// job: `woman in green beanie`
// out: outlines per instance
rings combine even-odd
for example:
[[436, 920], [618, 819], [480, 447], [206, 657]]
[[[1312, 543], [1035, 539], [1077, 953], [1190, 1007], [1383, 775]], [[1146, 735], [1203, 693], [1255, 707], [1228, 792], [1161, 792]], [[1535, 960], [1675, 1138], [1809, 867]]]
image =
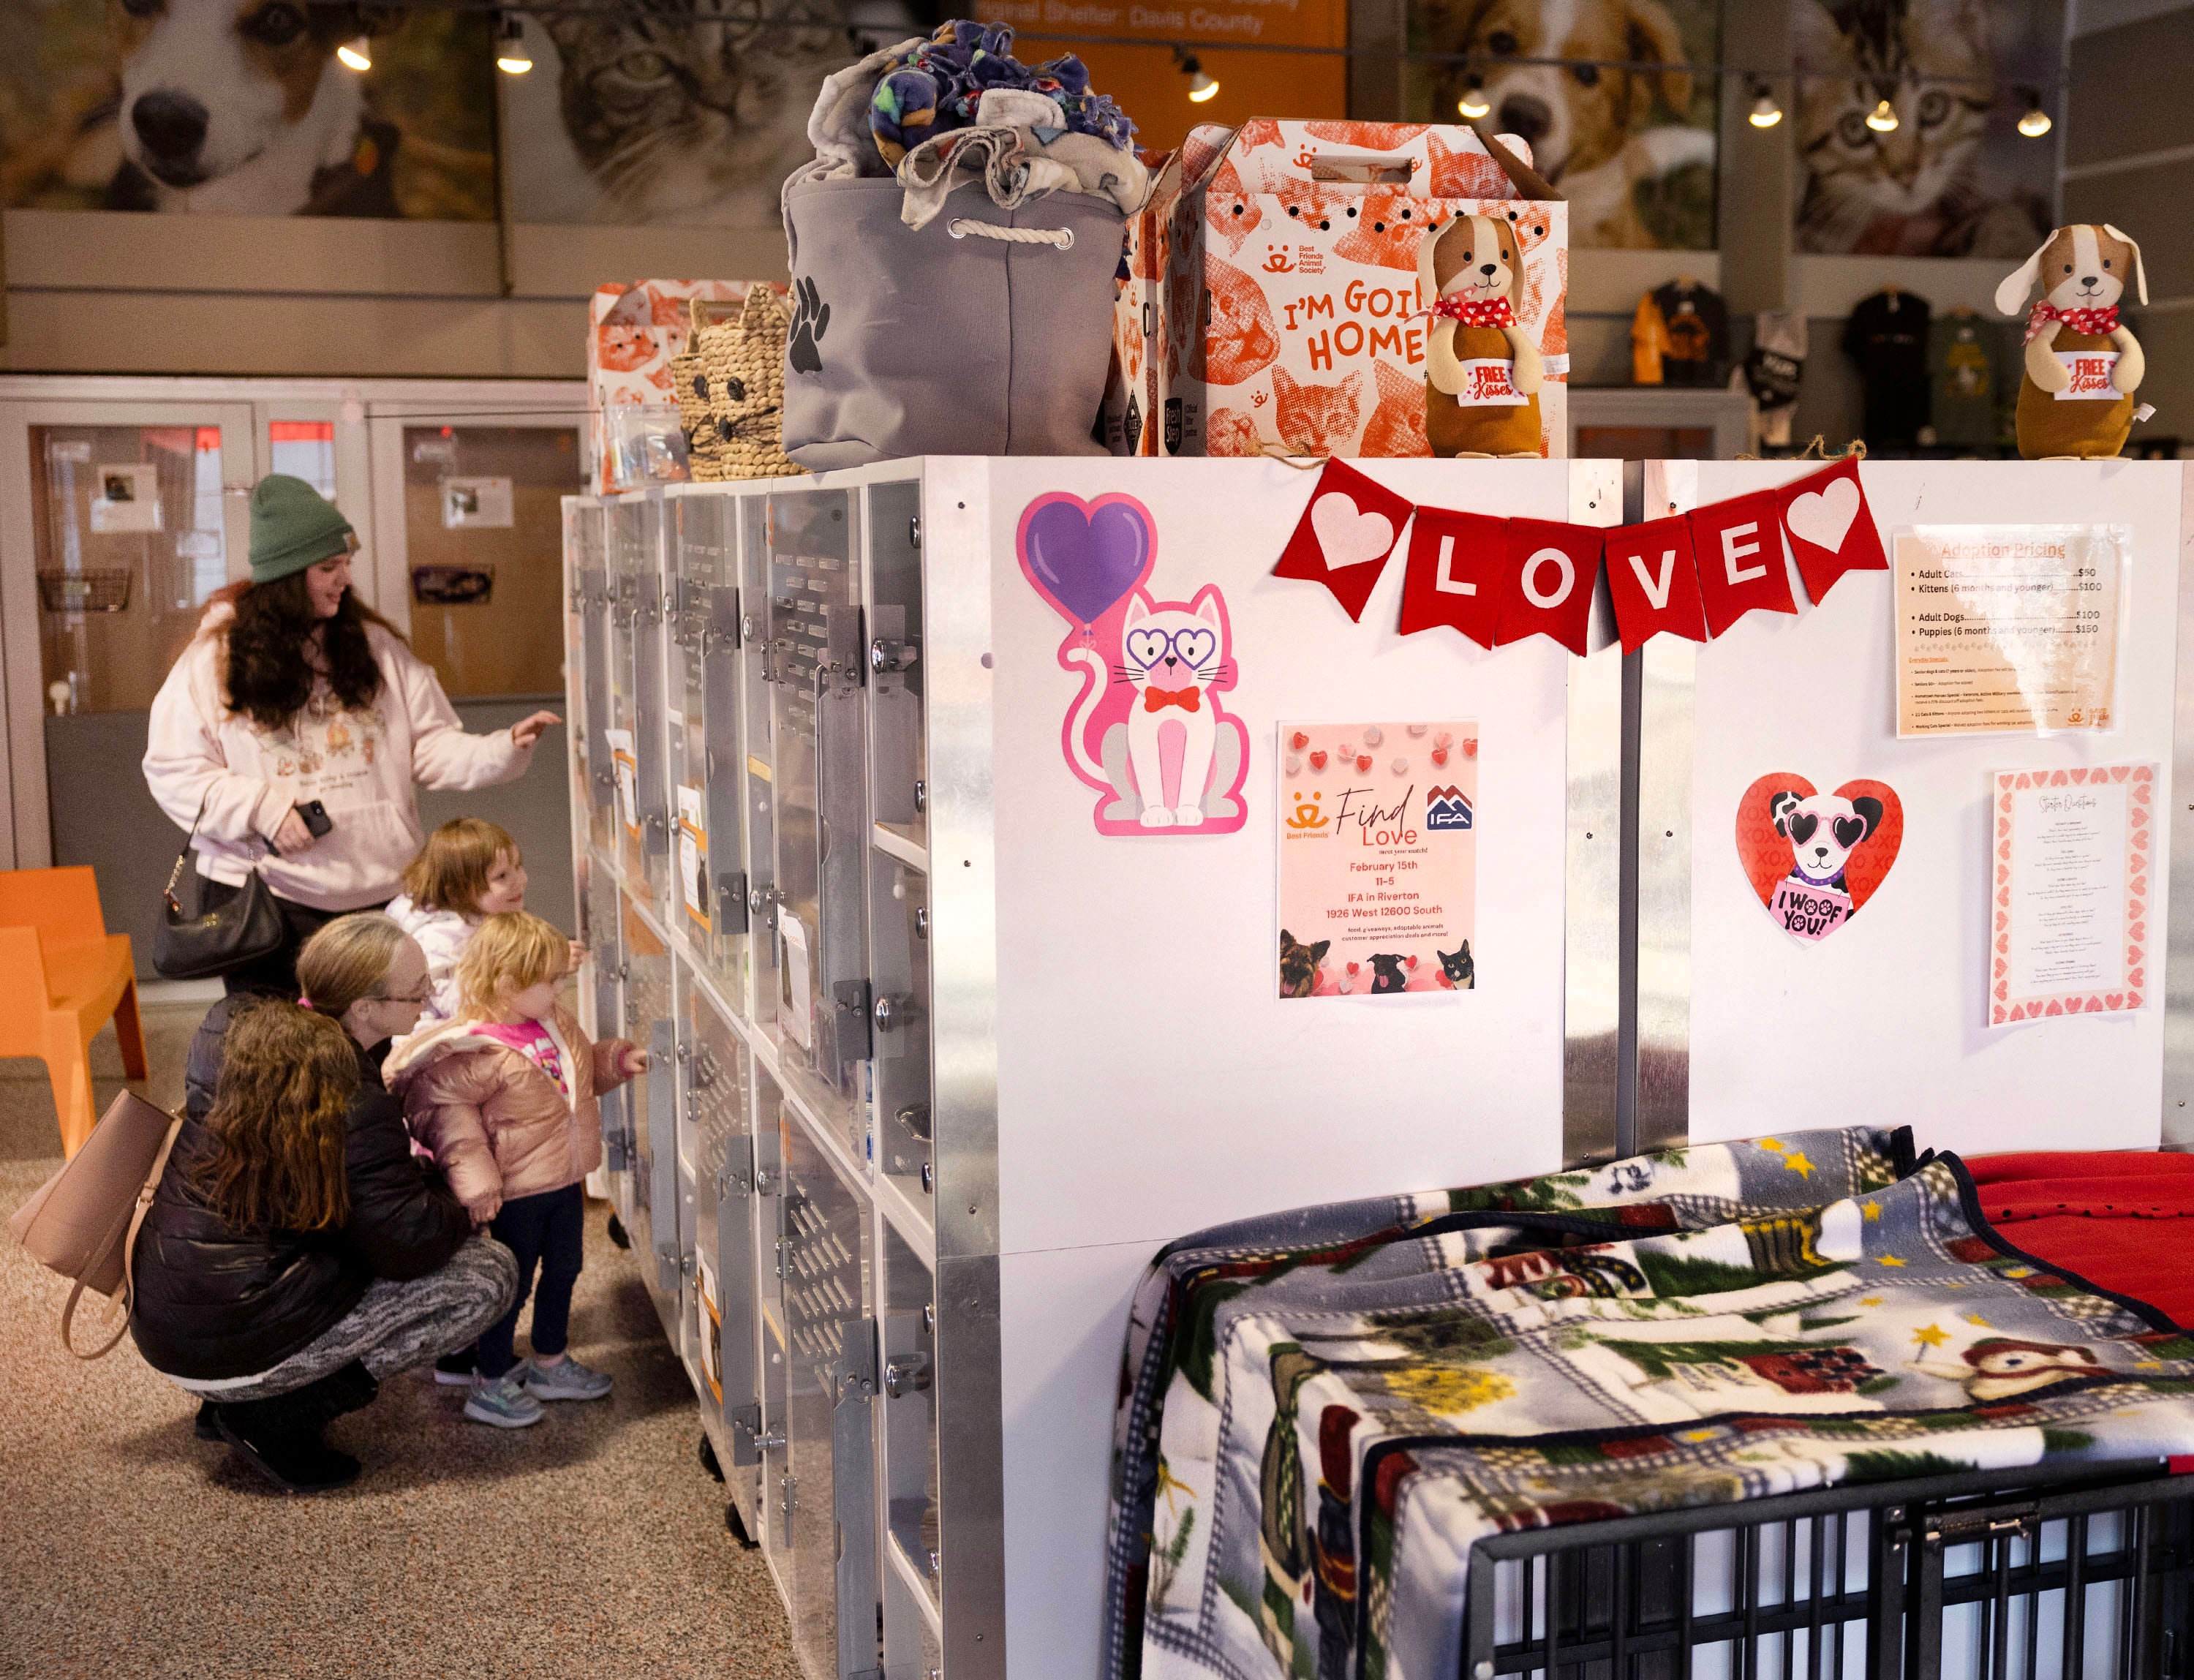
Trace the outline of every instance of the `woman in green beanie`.
[[235, 895], [256, 868], [281, 907], [289, 937], [281, 951], [225, 976], [227, 989], [297, 992], [293, 959], [303, 941], [336, 915], [386, 904], [422, 840], [413, 785], [463, 791], [514, 780], [526, 772], [535, 741], [558, 717], [544, 711], [485, 737], [465, 734], [437, 678], [397, 630], [350, 591], [354, 532], [339, 511], [302, 479], [273, 474], [255, 486], [250, 504], [250, 580], [219, 591], [153, 702], [144, 770], [152, 796], [177, 825], [196, 830], [200, 910], [212, 910]]

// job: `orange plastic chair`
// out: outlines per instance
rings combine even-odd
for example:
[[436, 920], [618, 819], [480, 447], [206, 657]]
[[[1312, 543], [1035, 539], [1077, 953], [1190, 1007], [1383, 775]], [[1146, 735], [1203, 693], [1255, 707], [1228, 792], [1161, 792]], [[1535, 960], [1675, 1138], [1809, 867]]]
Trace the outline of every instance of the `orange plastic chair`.
[[101, 1025], [112, 1017], [127, 1076], [141, 1080], [148, 1073], [129, 936], [106, 933], [93, 869], [80, 867], [0, 872], [0, 1056], [37, 1056], [47, 1063], [66, 1155], [73, 1156], [95, 1125], [88, 1048]]

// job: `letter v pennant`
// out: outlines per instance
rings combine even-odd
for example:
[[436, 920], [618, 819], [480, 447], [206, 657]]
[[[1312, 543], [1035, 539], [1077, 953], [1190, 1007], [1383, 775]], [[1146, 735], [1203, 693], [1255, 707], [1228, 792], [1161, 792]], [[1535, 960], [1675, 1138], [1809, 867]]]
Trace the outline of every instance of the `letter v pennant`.
[[1606, 543], [1606, 564], [1623, 649], [1626, 654], [1637, 651], [1651, 636], [1664, 631], [1697, 642], [1707, 641], [1707, 630], [1687, 516], [1680, 515], [1609, 530]]

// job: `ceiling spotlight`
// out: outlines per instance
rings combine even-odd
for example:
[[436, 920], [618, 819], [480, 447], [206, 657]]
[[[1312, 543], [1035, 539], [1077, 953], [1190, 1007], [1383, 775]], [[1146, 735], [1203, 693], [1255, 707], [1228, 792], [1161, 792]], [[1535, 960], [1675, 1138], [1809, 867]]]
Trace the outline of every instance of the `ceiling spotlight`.
[[497, 55], [496, 62], [500, 72], [514, 76], [527, 74], [534, 65], [526, 46], [521, 21], [516, 14], [506, 12], [499, 14], [496, 26], [495, 43]]
[[371, 60], [368, 38], [362, 35], [338, 46], [336, 56], [347, 69], [362, 73], [371, 69]]
[[1875, 108], [1865, 118], [1866, 126], [1875, 132], [1885, 134], [1895, 131], [1899, 125], [1899, 120], [1889, 100], [1885, 97], [1880, 100]]
[[1204, 103], [1215, 97], [1220, 89], [1219, 82], [1203, 71], [1198, 60], [1181, 49], [1175, 49], [1175, 58], [1177, 66], [1189, 79], [1188, 98], [1193, 102]]
[[1458, 103], [1458, 112], [1466, 118], [1474, 120], [1489, 116], [1491, 109], [1490, 102], [1483, 94], [1481, 79], [1473, 74], [1468, 80], [1465, 91]]
[[2025, 86], [2018, 90], [2026, 108], [2017, 122], [2018, 131], [2023, 135], [2031, 138], [2038, 138], [2048, 135], [2053, 128], [2052, 119], [2043, 107], [2039, 90]]
[[1755, 96], [1747, 118], [1752, 126], [1762, 129], [1772, 128], [1782, 120], [1784, 113], [1774, 99], [1765, 79], [1755, 78], [1751, 79], [1749, 90]]

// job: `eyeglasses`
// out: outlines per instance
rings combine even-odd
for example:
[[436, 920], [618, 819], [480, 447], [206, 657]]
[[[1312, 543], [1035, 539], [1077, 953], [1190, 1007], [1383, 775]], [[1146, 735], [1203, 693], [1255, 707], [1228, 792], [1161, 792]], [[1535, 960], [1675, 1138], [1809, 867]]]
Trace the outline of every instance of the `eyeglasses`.
[[431, 982], [426, 991], [416, 994], [401, 995], [382, 994], [369, 1000], [376, 1002], [416, 1005], [424, 1005], [433, 1001], [434, 992]]

